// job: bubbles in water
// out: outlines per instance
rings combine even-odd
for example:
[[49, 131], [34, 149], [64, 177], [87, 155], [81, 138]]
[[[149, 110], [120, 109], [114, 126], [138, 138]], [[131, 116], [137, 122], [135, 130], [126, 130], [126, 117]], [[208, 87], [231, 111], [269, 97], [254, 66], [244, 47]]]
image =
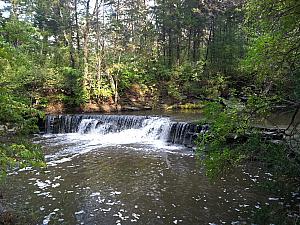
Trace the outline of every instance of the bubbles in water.
[[[101, 115], [87, 116], [89, 115], [78, 115], [70, 116], [66, 115], [57, 117], [53, 116], [47, 116], [47, 131], [57, 133], [52, 135], [46, 134], [44, 137], [50, 146], [61, 146], [62, 150], [54, 154], [46, 155], [48, 166], [53, 166], [73, 160], [77, 156], [90, 152], [97, 149], [112, 146], [116, 146], [119, 148], [128, 148], [137, 151], [160, 151], [162, 148], [165, 153], [173, 153], [179, 151], [185, 147], [177, 146], [168, 142], [181, 143], [189, 135], [189, 123], [176, 123], [165, 117], [133, 116]], [[58, 128], [53, 125], [58, 123]], [[56, 118], [59, 122], [54, 123]], [[145, 147], [137, 147], [141, 145]], [[192, 154], [191, 150], [188, 154]], [[195, 129], [193, 126], [190, 129]]]

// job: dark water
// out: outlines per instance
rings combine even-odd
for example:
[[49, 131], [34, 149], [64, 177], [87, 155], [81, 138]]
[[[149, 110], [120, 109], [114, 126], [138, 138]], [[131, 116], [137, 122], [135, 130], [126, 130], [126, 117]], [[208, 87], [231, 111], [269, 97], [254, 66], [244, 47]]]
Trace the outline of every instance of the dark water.
[[[173, 145], [154, 135], [149, 134], [147, 129], [138, 128], [125, 130], [119, 133], [101, 134], [95, 132], [66, 134], [50, 134], [35, 137], [34, 141], [43, 145], [49, 167], [45, 171], [40, 171], [29, 168], [25, 170], [12, 173], [8, 176], [4, 194], [14, 209], [22, 210], [35, 219], [31, 224], [101, 224], [105, 225], [116, 224], [183, 224], [187, 225], [200, 224], [251, 224], [250, 214], [267, 204], [283, 204], [285, 199], [262, 191], [258, 186], [263, 180], [272, 180], [272, 174], [263, 171], [258, 167], [242, 167], [229, 176], [221, 178], [213, 182], [209, 181], [191, 149]], [[163, 119], [156, 122], [150, 130], [161, 129], [158, 125], [167, 122]]]

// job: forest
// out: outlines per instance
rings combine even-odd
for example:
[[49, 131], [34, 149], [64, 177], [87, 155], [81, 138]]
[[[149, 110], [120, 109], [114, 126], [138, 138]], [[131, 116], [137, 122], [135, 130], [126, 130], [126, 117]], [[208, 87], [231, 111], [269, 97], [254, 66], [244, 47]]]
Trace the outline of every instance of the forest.
[[[296, 120], [300, 107], [300, 2], [295, 0], [96, 0], [0, 0], [0, 152], [1, 178], [5, 179], [8, 168], [17, 166], [24, 167], [28, 165], [45, 167], [44, 158], [38, 147], [28, 141], [28, 135], [39, 132], [39, 124], [47, 114], [68, 113], [106, 113], [131, 110], [170, 109], [201, 109], [206, 118], [198, 123], [210, 124], [211, 129], [197, 142], [199, 155], [203, 153], [208, 156], [203, 161], [209, 177], [216, 177], [245, 160], [259, 161], [277, 173], [279, 181], [296, 186], [299, 192], [299, 165], [300, 161], [299, 124]], [[261, 132], [252, 126], [254, 118], [261, 118], [279, 110], [291, 112], [287, 129], [275, 131], [289, 137], [290, 143], [274, 143], [261, 137]]]
[[[89, 103], [97, 104], [124, 105], [130, 94], [141, 95], [151, 102], [151, 107], [164, 98], [172, 103], [184, 103], [203, 98], [228, 97], [234, 93], [243, 98], [249, 93], [264, 97], [275, 97], [282, 101], [292, 102], [296, 105], [299, 98], [299, 5], [297, 1], [285, 1], [281, 2], [271, 1], [181, 1], [177, 0], [153, 1], [58, 1], [20, 1], [16, 0], [3, 4], [1, 22], [1, 104], [7, 105], [10, 100], [15, 104], [21, 104], [26, 108], [32, 108], [43, 110], [58, 104], [66, 108], [83, 108]], [[16, 116], [5, 107], [1, 107], [1, 121]]]

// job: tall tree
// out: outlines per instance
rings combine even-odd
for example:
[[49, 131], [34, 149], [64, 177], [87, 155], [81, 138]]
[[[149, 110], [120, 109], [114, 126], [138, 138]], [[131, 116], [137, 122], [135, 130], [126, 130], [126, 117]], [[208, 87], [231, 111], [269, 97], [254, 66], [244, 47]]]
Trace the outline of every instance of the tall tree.
[[300, 99], [300, 63], [300, 41], [299, 28], [300, 18], [299, 14], [300, 10], [300, 4], [297, 0], [293, 0], [273, 1], [275, 0], [265, 1], [249, 0], [245, 6], [246, 16], [248, 27], [248, 32], [251, 42], [246, 61], [245, 59], [244, 68], [253, 76], [254, 74], [261, 85], [260, 87], [264, 93], [277, 91], [285, 93], [291, 99]]

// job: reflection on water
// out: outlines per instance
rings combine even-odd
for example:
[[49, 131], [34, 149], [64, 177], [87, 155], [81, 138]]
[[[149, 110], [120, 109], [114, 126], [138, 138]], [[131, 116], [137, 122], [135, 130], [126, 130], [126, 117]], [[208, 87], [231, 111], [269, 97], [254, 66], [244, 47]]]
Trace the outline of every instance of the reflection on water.
[[[258, 191], [255, 184], [264, 178], [271, 179], [271, 174], [264, 174], [258, 168], [254, 176], [244, 172], [242, 176], [234, 176], [211, 183], [203, 174], [201, 168], [195, 164], [194, 155], [188, 150], [179, 148], [172, 150], [157, 148], [149, 145], [131, 144], [123, 145], [100, 147], [84, 154], [76, 154], [69, 160], [62, 161], [54, 166], [49, 162], [49, 166], [46, 171], [42, 172], [29, 169], [10, 175], [8, 179], [8, 190], [5, 194], [14, 207], [24, 209], [29, 209], [36, 214], [39, 224], [160, 224], [216, 224], [248, 221], [250, 212], [263, 205], [280, 201], [277, 196], [268, 196]], [[58, 148], [62, 149], [65, 144], [57, 145], [55, 137], [47, 136], [39, 139], [44, 141], [46, 150], [59, 153]]]
[[[187, 225], [200, 224], [250, 224], [250, 214], [265, 205], [274, 204], [285, 204], [285, 199], [280, 196], [276, 196], [265, 193], [256, 186], [264, 180], [272, 180], [272, 174], [266, 173], [257, 167], [251, 169], [242, 167], [230, 176], [213, 182], [208, 180], [202, 169], [198, 164], [191, 149], [168, 144], [164, 138], [146, 135], [145, 127], [138, 128], [141, 130], [129, 129], [115, 133], [94, 133], [50, 134], [35, 137], [34, 141], [41, 144], [45, 151], [48, 168], [44, 171], [39, 171], [29, 168], [17, 172], [11, 173], [8, 177], [4, 195], [15, 209], [24, 210], [28, 215], [33, 214], [37, 221], [29, 224], [101, 224], [105, 225], [116, 224], [147, 224], [151, 225], [162, 224], [183, 224]], [[299, 193], [291, 193], [294, 200], [299, 200]]]
[[[261, 125], [263, 125], [269, 127], [287, 128], [288, 126], [291, 122], [295, 112], [292, 109], [291, 111], [287, 111], [277, 112], [272, 114], [266, 119], [262, 121], [261, 120], [259, 121]], [[300, 110], [295, 117], [293, 125], [294, 125], [300, 122]]]

